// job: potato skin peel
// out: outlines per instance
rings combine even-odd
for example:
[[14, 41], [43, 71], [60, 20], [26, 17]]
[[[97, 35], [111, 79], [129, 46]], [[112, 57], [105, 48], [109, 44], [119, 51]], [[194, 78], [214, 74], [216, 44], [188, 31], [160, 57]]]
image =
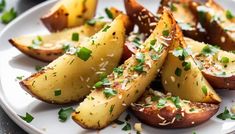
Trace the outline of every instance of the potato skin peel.
[[[189, 105], [196, 105], [197, 107], [205, 109], [204, 110], [204, 111], [196, 113], [188, 113], [179, 109], [174, 108], [169, 106], [167, 106], [161, 109], [157, 109], [156, 107], [146, 107], [144, 108], [140, 106], [134, 104], [131, 108], [135, 116], [141, 121], [149, 125], [160, 128], [184, 128], [193, 127], [203, 123], [210, 119], [215, 113], [217, 113], [219, 106], [214, 104], [200, 103], [190, 102], [191, 104]], [[182, 118], [178, 120], [174, 117], [176, 117], [176, 115], [181, 115]], [[162, 119], [163, 117], [164, 119], [164, 120]], [[164, 122], [165, 120], [165, 124]]]

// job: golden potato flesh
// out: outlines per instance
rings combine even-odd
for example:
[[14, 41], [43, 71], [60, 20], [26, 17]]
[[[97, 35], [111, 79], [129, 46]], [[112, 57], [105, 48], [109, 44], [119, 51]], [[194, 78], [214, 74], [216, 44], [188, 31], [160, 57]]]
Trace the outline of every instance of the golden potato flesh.
[[[115, 69], [113, 73], [109, 75], [106, 79], [95, 84], [96, 89], [90, 93], [84, 101], [77, 107], [76, 112], [72, 116], [73, 120], [81, 126], [85, 128], [92, 129], [100, 129], [105, 127], [120, 116], [130, 104], [136, 101], [142, 94], [150, 83], [156, 76], [165, 60], [168, 50], [171, 45], [171, 40], [174, 35], [175, 31], [175, 26], [176, 24], [170, 13], [166, 10], [164, 13], [152, 35], [146, 40], [142, 47], [137, 53], [137, 54], [131, 57], [122, 65]], [[163, 31], [169, 31], [166, 36]]]
[[97, 0], [61, 0], [53, 6], [47, 14], [41, 17], [41, 20], [46, 27], [47, 27], [49, 31], [53, 32], [60, 31], [64, 29], [78, 26], [82, 25], [88, 20], [94, 17], [94, 16], [96, 12]]
[[60, 57], [45, 67], [45, 69], [31, 76], [24, 80], [20, 83], [23, 88], [28, 92], [37, 98], [48, 103], [65, 104], [79, 101], [83, 98], [88, 94], [89, 94], [92, 87], [99, 79], [100, 75], [104, 74], [108, 74], [112, 72], [113, 68], [117, 66], [121, 58], [124, 43], [125, 39], [125, 29], [123, 20], [123, 16], [121, 15], [114, 20], [111, 24], [106, 26], [96, 34], [85, 41], [77, 48], [71, 47], [69, 52]]
[[[104, 22], [96, 22], [96, 24], [91, 26], [91, 25], [86, 24], [78, 27], [69, 29], [62, 31], [46, 35], [37, 35], [39, 36], [26, 35], [10, 39], [9, 42], [15, 47], [23, 53], [29, 56], [42, 61], [50, 62], [54, 60], [60, 56], [65, 52], [64, 48], [68, 45], [74, 46], [78, 46], [78, 45], [89, 37], [93, 35], [100, 30], [101, 30], [106, 23]], [[75, 41], [72, 38], [75, 33], [78, 37]]]

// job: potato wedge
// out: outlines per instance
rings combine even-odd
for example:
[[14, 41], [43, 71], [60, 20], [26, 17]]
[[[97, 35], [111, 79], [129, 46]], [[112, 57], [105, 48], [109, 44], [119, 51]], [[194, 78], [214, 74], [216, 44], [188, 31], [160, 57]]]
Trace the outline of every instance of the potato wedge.
[[[127, 36], [130, 32], [132, 32], [134, 28], [134, 23], [129, 19], [124, 19], [125, 24], [126, 28], [126, 32]], [[115, 19], [118, 15], [123, 14], [125, 14], [123, 12], [119, 10], [114, 7], [111, 7], [108, 9], [112, 15], [112, 18]]]
[[[146, 40], [142, 48], [138, 52], [138, 53], [130, 58], [122, 65], [106, 78], [106, 80], [102, 82], [95, 84], [96, 89], [77, 107], [76, 111], [72, 115], [73, 120], [83, 127], [89, 129], [101, 129], [105, 127], [110, 124], [113, 120], [117, 119], [120, 115], [129, 105], [137, 100], [142, 94], [150, 83], [155, 77], [164, 61], [167, 54], [168, 49], [171, 44], [172, 37], [174, 36], [175, 26], [176, 23], [172, 17], [172, 15], [166, 10], [163, 15], [152, 35]], [[162, 34], [164, 30], [168, 30], [169, 32], [168, 36]], [[158, 49], [160, 51], [154, 51]], [[97, 84], [100, 83], [101, 85]]]
[[192, 127], [201, 124], [206, 121], [210, 119], [212, 116], [216, 114], [219, 108], [219, 106], [215, 104], [202, 103], [192, 102], [185, 100], [183, 100], [178, 97], [171, 96], [170, 94], [165, 95], [158, 91], [151, 90], [147, 90], [144, 94], [139, 101], [131, 105], [131, 108], [135, 116], [141, 121], [147, 124], [155, 127], [164, 128], [183, 128]]
[[216, 103], [220, 103], [221, 99], [213, 89], [206, 79], [204, 77], [198, 67], [195, 63], [193, 59], [190, 55], [190, 52], [185, 43], [181, 32], [178, 26], [177, 31], [178, 33], [174, 40], [173, 45], [174, 46], [168, 54], [166, 61], [162, 69], [162, 75], [161, 73], [162, 83], [164, 87], [164, 90], [173, 94], [173, 96], [178, 96], [183, 99], [189, 100], [195, 102]]
[[[204, 76], [208, 81], [214, 88], [225, 89], [230, 89], [235, 90], [235, 54], [231, 53], [218, 49], [214, 48], [211, 46], [207, 44], [198, 42], [193, 40], [189, 38], [185, 38], [186, 44], [191, 48], [193, 53], [192, 55], [198, 66], [201, 70]], [[208, 53], [204, 53], [207, 52], [204, 50], [209, 50]]]
[[231, 50], [235, 50], [235, 18], [230, 17], [226, 15], [228, 13], [224, 9], [213, 0], [197, 0], [197, 2], [192, 2], [191, 4], [191, 8], [197, 14], [201, 24], [206, 30], [208, 34], [208, 38], [207, 42], [210, 44], [218, 45], [219, 46], [224, 50], [231, 51]]
[[138, 3], [137, 2], [136, 0], [124, 0], [125, 8], [128, 16], [129, 16], [133, 23], [137, 24], [139, 28], [140, 32], [141, 33], [145, 34], [146, 38], [147, 37], [152, 33], [155, 28], [158, 21], [158, 20], [153, 13], [152, 13], [144, 7]]
[[175, 18], [177, 22], [181, 28], [183, 32], [184, 36], [192, 38], [199, 41], [204, 41], [206, 37], [206, 33], [205, 30], [199, 27], [198, 26], [198, 21], [196, 15], [190, 10], [189, 3], [192, 1], [190, 0], [162, 0], [161, 3], [161, 5], [158, 10], [158, 13], [161, 13], [163, 8], [164, 7], [168, 7], [172, 11], [173, 15]]
[[[124, 43], [125, 39], [125, 28], [122, 15], [119, 15], [110, 25], [106, 25], [103, 29], [93, 36], [86, 41], [81, 44], [77, 50], [75, 48], [71, 48], [70, 53], [67, 53], [57, 59], [51, 63], [43, 70], [35, 74], [20, 82], [21, 86], [28, 92], [37, 98], [48, 103], [65, 104], [79, 101], [83, 98], [88, 94], [89, 94], [92, 87], [99, 79], [99, 76], [104, 73], [108, 74], [112, 72], [113, 68], [117, 66], [121, 58]], [[61, 95], [56, 95], [57, 90]], [[69, 54], [74, 52], [74, 49], [76, 54]]]
[[[9, 42], [15, 47], [23, 53], [29, 56], [42, 61], [50, 62], [54, 60], [60, 56], [64, 53], [63, 46], [68, 44], [74, 46], [76, 46], [85, 40], [89, 37], [93, 35], [100, 30], [101, 30], [106, 23], [104, 22], [97, 22], [96, 24], [92, 26], [87, 24], [84, 25], [79, 27], [73, 28], [59, 32], [54, 33], [46, 35], [36, 36], [27, 35], [14, 38], [10, 39]], [[78, 34], [79, 38], [78, 42], [72, 40], [72, 36], [74, 33]], [[39, 42], [37, 45], [37, 41]]]
[[92, 19], [94, 15], [95, 15], [97, 3], [98, 0], [61, 0], [53, 6], [47, 14], [41, 17], [41, 20], [48, 30], [52, 32], [60, 31], [66, 28], [69, 28], [79, 26], [84, 24], [86, 20]]

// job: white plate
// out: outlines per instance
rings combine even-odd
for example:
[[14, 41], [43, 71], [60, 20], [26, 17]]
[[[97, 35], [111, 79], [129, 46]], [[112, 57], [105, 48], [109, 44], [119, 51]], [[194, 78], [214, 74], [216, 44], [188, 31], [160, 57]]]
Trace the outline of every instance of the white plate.
[[[45, 63], [40, 62], [36, 60], [30, 58], [22, 54], [8, 43], [8, 38], [19, 36], [23, 34], [37, 34], [48, 33], [48, 32], [39, 20], [40, 16], [44, 14], [55, 2], [50, 0], [35, 7], [25, 13], [19, 17], [5, 28], [0, 35], [0, 39], [1, 43], [0, 48], [1, 52], [0, 65], [1, 65], [0, 72], [1, 79], [0, 96], [1, 105], [8, 115], [22, 128], [29, 133], [34, 133], [63, 134], [67, 133], [71, 134], [90, 133], [97, 133], [97, 131], [92, 131], [86, 130], [82, 128], [76, 124], [70, 119], [65, 123], [61, 123], [58, 119], [58, 115], [57, 113], [62, 106], [57, 106], [44, 103], [33, 98], [29, 95], [23, 90], [21, 88], [16, 80], [16, 77], [21, 75], [28, 76], [35, 71], [35, 65], [45, 65]], [[227, 133], [235, 130], [235, 121], [222, 121], [214, 117], [205, 123], [196, 127], [185, 129], [170, 130], [164, 129], [159, 129], [155, 128], [145, 125], [143, 126], [144, 132], [142, 133], [150, 134], [155, 133], [164, 134], [177, 133], [182, 134], [191, 133], [194, 131], [200, 134], [216, 133], [217, 134], [223, 133]], [[123, 9], [123, 4], [121, 0], [100, 0], [98, 8], [98, 15], [103, 15], [103, 11], [105, 7], [114, 6]], [[218, 112], [222, 112], [225, 106], [232, 106], [232, 99], [235, 99], [235, 91], [219, 91], [219, 94], [222, 96], [223, 100], [220, 111]], [[134, 130], [127, 132], [122, 131], [121, 129], [123, 125], [114, 128], [111, 126], [104, 129], [100, 131], [101, 134], [114, 133], [112, 134], [125, 133], [135, 133]], [[154, 12], [155, 12], [158, 6], [159, 0], [138, 0], [143, 4]], [[29, 124], [24, 122], [18, 115], [23, 115], [27, 112], [31, 114], [36, 118]], [[219, 2], [225, 7], [231, 9], [234, 13], [235, 2], [230, 0], [224, 0], [222, 4], [220, 0]], [[131, 122], [132, 125], [138, 121], [132, 115]], [[126, 112], [120, 118], [121, 121], [126, 116]]]

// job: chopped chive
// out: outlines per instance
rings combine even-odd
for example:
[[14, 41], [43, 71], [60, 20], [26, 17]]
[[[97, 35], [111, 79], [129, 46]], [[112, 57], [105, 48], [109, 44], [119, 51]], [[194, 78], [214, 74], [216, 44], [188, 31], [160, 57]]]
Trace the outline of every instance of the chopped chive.
[[115, 106], [116, 105], [111, 105], [109, 111], [110, 115], [112, 113]]
[[185, 71], [187, 71], [191, 69], [191, 63], [189, 62], [183, 62], [182, 65], [183, 66]]
[[13, 20], [17, 17], [17, 12], [13, 9], [15, 8], [12, 8], [8, 11], [3, 12], [2, 16], [1, 17], [2, 23], [7, 24]]
[[154, 61], [159, 59], [160, 58], [159, 55], [152, 54], [154, 55], [150, 55], [151, 59], [154, 60]]
[[105, 72], [101, 73], [99, 76], [99, 80], [102, 80], [106, 78], [107, 77], [107, 73]]
[[154, 39], [150, 41], [150, 45], [155, 45], [157, 40], [155, 39]]
[[42, 66], [36, 65], [35, 68], [36, 71], [40, 71], [44, 68]]
[[152, 96], [151, 99], [151, 101], [155, 101], [159, 100], [159, 97], [157, 96]]
[[122, 75], [123, 73], [123, 68], [121, 67], [117, 67], [119, 68], [114, 68], [114, 70], [113, 71], [119, 75]]
[[0, 12], [2, 12], [5, 8], [6, 5], [6, 1], [5, 0], [1, 0], [0, 7]]
[[32, 43], [30, 47], [29, 45], [29, 49], [36, 49], [40, 47], [38, 46], [41, 46], [43, 42], [43, 41], [41, 36], [37, 36], [36, 38], [32, 40]]
[[17, 80], [21, 80], [25, 77], [23, 76], [17, 76], [16, 78]]
[[168, 101], [164, 98], [160, 98], [158, 101], [157, 106], [159, 108], [163, 108], [167, 102]]
[[137, 52], [136, 54], [136, 58], [139, 63], [144, 63], [145, 59], [145, 55], [143, 53]]
[[162, 33], [162, 35], [166, 37], [169, 36], [169, 30], [164, 30]]
[[107, 99], [108, 98], [115, 96], [117, 93], [117, 91], [110, 88], [106, 88], [103, 90], [103, 93]]
[[61, 94], [61, 90], [60, 89], [56, 89], [54, 92], [54, 96], [60, 96]]
[[77, 33], [73, 33], [72, 36], [72, 41], [79, 41], [79, 34]]
[[190, 108], [189, 111], [192, 112], [196, 110], [194, 108]]
[[177, 8], [174, 3], [171, 3], [170, 6], [171, 11], [173, 12], [177, 11]]
[[219, 49], [215, 47], [207, 45], [204, 47], [203, 47], [202, 51], [200, 52], [206, 56], [211, 55], [213, 55], [218, 52]]
[[134, 68], [134, 71], [140, 72], [140, 73], [144, 71], [143, 69], [143, 65], [139, 64], [139, 65], [134, 66], [133, 70]]
[[218, 118], [222, 120], [230, 119], [231, 117], [231, 115], [228, 109], [226, 108], [228, 107], [225, 107], [224, 112], [219, 114], [220, 115], [215, 116]]
[[229, 63], [229, 58], [227, 57], [222, 57], [220, 61], [222, 63], [226, 63], [224, 64]]
[[64, 52], [67, 52], [70, 48], [70, 44], [63, 44], [62, 48]]
[[173, 102], [176, 107], [177, 108], [181, 108], [180, 102], [180, 98], [178, 96], [176, 97], [170, 97], [169, 99]]
[[94, 88], [101, 88], [103, 86], [103, 82], [101, 81], [97, 82], [94, 86]]
[[112, 12], [107, 8], [105, 8], [105, 12], [109, 19], [114, 19]]
[[126, 124], [122, 129], [123, 131], [127, 131], [131, 130], [131, 126], [127, 121]]
[[175, 71], [175, 75], [179, 77], [181, 76], [182, 70], [181, 69], [177, 67]]
[[19, 115], [20, 118], [21, 116], [21, 120], [22, 119], [28, 123], [32, 122], [34, 118], [33, 116], [28, 113], [27, 112], [25, 116], [23, 116]]
[[227, 19], [233, 19], [234, 17], [231, 11], [229, 9], [228, 11], [227, 9], [226, 14]]
[[184, 49], [180, 47], [176, 48], [173, 52], [173, 55], [177, 57], [181, 60], [183, 60], [181, 61], [185, 60], [186, 57], [192, 54], [192, 53], [191, 49], [187, 47], [187, 48]]
[[207, 94], [207, 87], [206, 86], [202, 86], [202, 91], [206, 96]]
[[107, 30], [112, 26], [107, 25], [102, 31], [103, 32], [107, 32]]
[[78, 50], [76, 53], [77, 57], [78, 57], [83, 60], [86, 61], [90, 58], [92, 51], [85, 47], [83, 47], [79, 49]]
[[176, 114], [175, 118], [177, 119], [175, 120], [179, 120], [182, 119], [182, 115], [180, 114]]
[[68, 118], [69, 116], [70, 118], [71, 113], [75, 111], [74, 110], [72, 107], [70, 107], [66, 109], [61, 108], [58, 113], [58, 118], [59, 118], [61, 122], [65, 122]]

